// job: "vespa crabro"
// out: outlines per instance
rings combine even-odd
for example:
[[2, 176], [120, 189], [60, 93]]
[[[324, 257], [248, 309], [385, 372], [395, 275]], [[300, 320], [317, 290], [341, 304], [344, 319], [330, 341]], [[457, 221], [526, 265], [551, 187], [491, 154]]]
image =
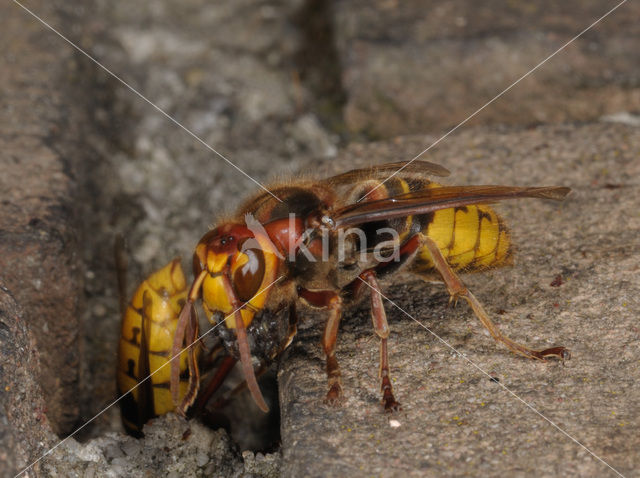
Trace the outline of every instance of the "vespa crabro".
[[[495, 340], [502, 343], [514, 353], [533, 359], [544, 360], [549, 357], [569, 358], [569, 351], [563, 347], [534, 350], [511, 340], [500, 332], [479, 302], [458, 277], [458, 272], [474, 272], [511, 264], [513, 251], [507, 226], [488, 204], [508, 199], [527, 198], [563, 199], [571, 189], [564, 187], [447, 186], [430, 181], [432, 176], [446, 177], [449, 173], [444, 167], [421, 161], [394, 163], [355, 170], [320, 181], [302, 179], [274, 187], [247, 200], [232, 218], [219, 224], [200, 239], [193, 256], [194, 279], [180, 315], [173, 345], [173, 356], [198, 339], [195, 303], [200, 298], [204, 310], [233, 360], [240, 360], [248, 388], [258, 406], [264, 411], [268, 410], [255, 377], [254, 358], [261, 364], [270, 363], [288, 346], [296, 333], [296, 306], [301, 303], [328, 311], [321, 342], [325, 354], [328, 383], [326, 402], [338, 405], [342, 396], [341, 375], [335, 348], [343, 307], [369, 294], [373, 327], [380, 341], [379, 373], [384, 410], [394, 410], [400, 407], [394, 396], [390, 378], [387, 345], [389, 329], [377, 279], [402, 269], [424, 278], [438, 277], [443, 281], [452, 300], [464, 299]], [[183, 399], [180, 393], [180, 368], [177, 362], [172, 363], [171, 389], [179, 411], [183, 413], [195, 400], [199, 385], [196, 360], [189, 361], [191, 380]], [[225, 372], [221, 372], [215, 381], [220, 382]]]
[[[187, 282], [179, 259], [175, 259], [151, 274], [138, 286], [131, 300], [127, 303], [126, 282], [126, 259], [122, 237], [118, 237], [116, 243], [116, 260], [120, 297], [121, 319], [121, 333], [119, 341], [116, 379], [123, 426], [128, 433], [138, 437], [142, 436], [143, 425], [151, 418], [165, 414], [175, 409], [169, 386], [170, 378], [170, 369], [168, 365], [179, 313], [185, 303], [187, 292]], [[199, 350], [196, 349], [191, 356], [183, 351], [177, 361], [181, 373], [178, 396], [183, 398], [188, 389], [187, 362], [189, 358], [198, 359]]]

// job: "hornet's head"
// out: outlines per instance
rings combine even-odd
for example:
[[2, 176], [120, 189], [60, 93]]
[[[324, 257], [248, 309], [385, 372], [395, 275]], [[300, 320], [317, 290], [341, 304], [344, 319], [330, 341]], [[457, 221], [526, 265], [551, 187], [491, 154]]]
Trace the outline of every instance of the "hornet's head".
[[195, 250], [193, 263], [195, 279], [190, 295], [200, 290], [204, 309], [210, 320], [218, 320], [218, 316], [225, 316], [225, 328], [236, 330], [237, 349], [248, 388], [259, 408], [266, 412], [268, 408], [261, 393], [255, 377], [246, 328], [253, 319], [256, 313], [263, 309], [267, 300], [268, 288], [275, 282], [278, 266], [279, 254], [262, 225], [251, 216], [247, 214], [246, 225], [226, 223], [206, 233], [199, 242]]
[[[193, 259], [194, 277], [203, 276], [201, 289], [204, 308], [210, 320], [216, 311], [225, 316], [233, 313], [239, 307], [245, 328], [250, 324], [255, 314], [263, 308], [269, 291], [260, 292], [275, 280], [278, 266], [277, 251], [263, 228], [252, 227], [249, 229], [246, 225], [226, 223], [208, 232], [201, 238], [196, 248]], [[237, 328], [235, 314], [225, 321], [226, 328]]]

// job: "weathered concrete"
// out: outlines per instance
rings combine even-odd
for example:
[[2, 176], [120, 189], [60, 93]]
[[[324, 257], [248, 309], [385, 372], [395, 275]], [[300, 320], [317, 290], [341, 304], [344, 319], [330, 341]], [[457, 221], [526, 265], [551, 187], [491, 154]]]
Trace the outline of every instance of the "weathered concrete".
[[12, 476], [25, 467], [40, 454], [44, 453], [48, 444], [54, 442], [55, 438], [48, 424], [46, 414], [47, 408], [37, 381], [40, 370], [39, 356], [34, 338], [29, 331], [23, 312], [9, 290], [0, 282], [0, 381], [2, 388], [0, 395], [0, 476]]
[[[491, 339], [464, 303], [453, 309], [447, 307], [448, 298], [443, 286], [393, 278], [384, 290], [399, 308], [385, 304], [392, 333], [389, 342], [393, 383], [403, 411], [388, 417], [381, 410], [378, 378], [378, 346], [366, 307], [344, 315], [336, 352], [344, 373], [345, 407], [333, 410], [322, 403], [327, 388], [319, 342], [322, 326], [316, 323], [301, 333], [281, 362], [279, 378], [282, 414], [283, 476], [549, 476], [553, 475], [608, 476], [614, 473], [500, 386], [504, 386], [626, 476], [632, 476], [640, 465], [640, 442], [637, 431], [640, 421], [640, 353], [637, 321], [640, 260], [640, 216], [637, 210], [640, 193], [636, 179], [640, 173], [640, 129], [617, 124], [544, 127], [528, 130], [491, 130], [480, 128], [469, 129], [443, 143], [426, 158], [453, 171], [446, 184], [566, 185], [574, 190], [562, 204], [529, 200], [501, 205], [518, 249], [514, 267], [464, 277], [466, 283], [508, 336], [537, 348], [566, 345], [574, 355], [567, 364], [534, 362], [514, 356]], [[384, 143], [351, 146], [328, 166], [334, 170], [375, 162], [412, 158], [434, 137], [411, 137]], [[400, 311], [400, 307], [498, 381], [493, 381]], [[552, 284], [558, 275], [563, 279], [557, 288]]]
[[[613, 7], [618, 2], [600, 1], [495, 1], [473, 2], [458, 0], [446, 2], [430, 1], [349, 1], [335, 2], [334, 26], [346, 100], [344, 115], [346, 127], [349, 131], [376, 138], [444, 130], [458, 124]], [[589, 121], [613, 112], [637, 110], [640, 106], [640, 78], [638, 74], [640, 27], [636, 20], [640, 15], [640, 5], [628, 2], [597, 26], [544, 65], [498, 101], [486, 108], [471, 124], [532, 124], [572, 121]]]
[[[50, 35], [14, 4], [6, 3], [0, 7], [4, 25], [0, 34], [2, 101], [0, 116], [0, 186], [2, 205], [0, 217], [0, 280], [19, 304], [26, 327], [36, 339], [41, 368], [37, 375], [46, 403], [46, 414], [54, 430], [61, 433], [70, 431], [79, 419], [79, 361], [78, 338], [80, 334], [79, 303], [81, 288], [78, 248], [76, 194], [80, 178], [78, 165], [83, 159], [80, 122], [86, 120], [81, 111], [68, 103], [71, 84], [63, 82], [73, 74], [73, 51], [61, 49], [50, 41]], [[42, 14], [52, 14], [52, 6], [42, 4]]]

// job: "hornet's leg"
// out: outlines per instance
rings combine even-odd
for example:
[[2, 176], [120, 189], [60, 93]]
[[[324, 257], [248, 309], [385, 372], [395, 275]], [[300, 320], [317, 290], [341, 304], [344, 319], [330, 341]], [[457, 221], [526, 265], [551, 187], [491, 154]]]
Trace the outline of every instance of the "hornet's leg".
[[342, 302], [337, 294], [330, 301], [329, 306], [329, 316], [326, 323], [322, 339], [322, 343], [323, 349], [326, 355], [326, 369], [329, 389], [326, 398], [327, 403], [334, 406], [339, 405], [342, 398], [341, 373], [335, 353], [337, 334], [342, 312]]
[[[171, 371], [170, 388], [173, 400], [178, 414], [184, 416], [196, 397], [199, 387], [199, 373], [197, 361], [195, 359], [195, 352], [194, 348], [200, 344], [194, 344], [198, 339], [198, 321], [194, 303], [197, 298], [202, 282], [207, 274], [204, 270], [194, 281], [190, 288], [186, 303], [184, 305], [179, 315], [174, 337], [170, 361], [171, 361]], [[188, 354], [189, 378], [188, 391], [182, 400], [180, 400], [179, 384], [180, 382], [180, 357], [186, 346], [189, 349]]]
[[569, 350], [564, 347], [555, 347], [539, 351], [534, 350], [513, 341], [501, 333], [497, 327], [490, 319], [487, 313], [471, 292], [467, 289], [449, 265], [435, 242], [426, 235], [421, 235], [422, 243], [426, 246], [437, 269], [445, 283], [452, 300], [457, 300], [459, 297], [465, 299], [471, 307], [475, 314], [495, 340], [502, 343], [513, 352], [529, 358], [543, 360], [547, 357], [554, 356], [564, 360], [570, 358]]
[[305, 289], [299, 288], [298, 293], [300, 297], [312, 306], [319, 307], [324, 307], [329, 309], [329, 316], [326, 323], [321, 342], [324, 351], [326, 356], [326, 369], [329, 389], [326, 396], [325, 403], [335, 406], [340, 404], [342, 397], [341, 374], [338, 362], [335, 355], [336, 342], [338, 329], [341, 317], [342, 307], [342, 300], [338, 294], [332, 291], [310, 291]]
[[196, 343], [199, 338], [199, 328], [197, 318], [194, 310], [193, 319], [188, 324], [186, 334], [186, 339], [188, 344], [191, 345], [188, 350], [189, 387], [189, 390], [185, 396], [185, 401], [189, 401], [191, 404], [195, 399], [198, 392], [200, 379], [199, 378], [199, 371], [197, 361], [196, 348], [201, 346], [201, 343]]
[[219, 388], [222, 384], [227, 376], [236, 364], [237, 360], [231, 356], [226, 356], [223, 360], [205, 389], [197, 396], [197, 400], [194, 407], [197, 411], [197, 413], [202, 411], [212, 396]]
[[297, 333], [298, 316], [297, 313], [295, 303], [292, 303], [289, 308], [289, 318], [288, 337], [287, 341], [282, 350], [286, 349], [290, 345], [294, 338]]
[[396, 411], [400, 409], [400, 405], [394, 398], [390, 377], [387, 347], [387, 341], [389, 334], [389, 329], [386, 316], [379, 285], [374, 270], [368, 270], [361, 274], [359, 277], [369, 285], [371, 294], [371, 316], [375, 332], [380, 338], [380, 361], [379, 376], [381, 380], [381, 389], [383, 396], [382, 400], [385, 411]]

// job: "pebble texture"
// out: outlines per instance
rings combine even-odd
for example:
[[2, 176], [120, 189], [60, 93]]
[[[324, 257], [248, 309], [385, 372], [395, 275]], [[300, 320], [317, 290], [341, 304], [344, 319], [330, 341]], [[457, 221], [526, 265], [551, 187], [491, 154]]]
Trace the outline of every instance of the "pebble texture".
[[181, 477], [185, 476], [200, 477], [242, 477], [244, 468], [241, 460], [224, 431], [215, 432], [197, 423], [188, 423], [172, 414], [157, 419], [144, 428], [145, 438], [140, 440], [113, 433], [109, 433], [85, 444], [80, 444], [74, 440], [67, 441], [53, 452], [43, 463], [41, 467], [43, 476], [54, 477], [78, 476], [89, 477], [123, 477], [154, 476]]

